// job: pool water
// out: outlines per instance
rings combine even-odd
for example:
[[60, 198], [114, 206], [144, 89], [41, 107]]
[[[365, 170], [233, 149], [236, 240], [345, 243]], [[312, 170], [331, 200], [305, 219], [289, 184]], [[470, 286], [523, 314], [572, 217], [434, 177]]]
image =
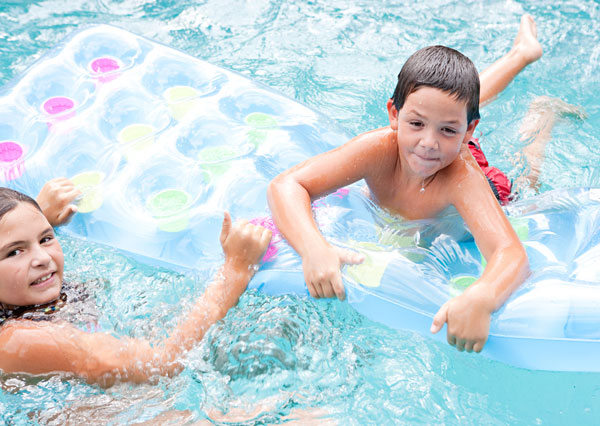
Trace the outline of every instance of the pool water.
[[[595, 99], [600, 90], [600, 5], [594, 1], [565, 1], [552, 6], [536, 1], [453, 2], [441, 0], [416, 5], [407, 1], [388, 2], [358, 1], [221, 1], [189, 2], [163, 1], [5, 1], [0, 4], [0, 85], [6, 85], [69, 33], [89, 23], [111, 23], [265, 83], [333, 118], [353, 134], [386, 125], [385, 101], [392, 93], [400, 66], [416, 48], [440, 42], [465, 52], [481, 71], [510, 48], [521, 15], [526, 12], [535, 16], [545, 56], [522, 73], [494, 102], [484, 108], [478, 131], [489, 160], [514, 178], [523, 173], [518, 128], [530, 101], [537, 95], [557, 97], [587, 109], [587, 121], [562, 121], [555, 127], [541, 178], [542, 190], [578, 186], [600, 186], [600, 109]], [[93, 420], [100, 423], [125, 424], [146, 420], [168, 410], [190, 410], [198, 420], [215, 410], [226, 411], [232, 407], [257, 411], [242, 424], [278, 423], [292, 410], [323, 409], [342, 424], [596, 424], [600, 416], [600, 374], [539, 372], [518, 369], [474, 355], [460, 354], [452, 348], [411, 333], [393, 330], [363, 318], [345, 303], [266, 296], [250, 292], [186, 359], [187, 368], [177, 377], [137, 386], [123, 384], [104, 390], [69, 377], [32, 378], [22, 375], [1, 375], [0, 418], [7, 424], [80, 424]], [[62, 236], [69, 280], [86, 282], [104, 329], [115, 334], [154, 339], [163, 335], [175, 325], [182, 303], [203, 290], [212, 270], [193, 275], [147, 266], [105, 247]]]

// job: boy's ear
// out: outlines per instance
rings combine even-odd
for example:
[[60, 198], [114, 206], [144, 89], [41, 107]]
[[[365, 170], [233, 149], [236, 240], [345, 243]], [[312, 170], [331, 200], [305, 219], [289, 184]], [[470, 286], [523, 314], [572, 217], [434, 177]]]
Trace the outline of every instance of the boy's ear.
[[463, 142], [466, 143], [471, 139], [475, 129], [478, 124], [480, 120], [476, 119], [471, 121], [468, 126], [467, 129]]
[[390, 126], [393, 130], [397, 130], [398, 126], [398, 112], [396, 108], [393, 103], [393, 99], [388, 99], [387, 104], [388, 116], [390, 124]]

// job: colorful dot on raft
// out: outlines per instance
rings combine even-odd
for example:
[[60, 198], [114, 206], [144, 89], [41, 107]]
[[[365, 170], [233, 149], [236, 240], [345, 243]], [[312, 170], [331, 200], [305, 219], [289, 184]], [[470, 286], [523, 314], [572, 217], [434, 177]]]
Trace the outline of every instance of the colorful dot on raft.
[[83, 193], [77, 204], [79, 213], [89, 213], [99, 208], [103, 203], [103, 197], [100, 185], [105, 177], [104, 173], [96, 171], [87, 171], [74, 176], [71, 179], [72, 183]]
[[154, 217], [167, 217], [179, 213], [185, 209], [188, 205], [190, 198], [189, 194], [184, 191], [175, 189], [167, 189], [154, 194], [148, 201], [148, 207]]
[[529, 220], [526, 218], [509, 218], [509, 222], [510, 222], [518, 237], [522, 241], [526, 241], [529, 237]]
[[460, 295], [462, 292], [477, 280], [477, 277], [471, 276], [459, 276], [451, 279], [450, 282], [450, 295], [453, 297]]
[[164, 91], [163, 97], [167, 100], [169, 110], [173, 118], [180, 121], [186, 114], [196, 108], [198, 104], [197, 96], [199, 96], [199, 92], [195, 88], [188, 86], [173, 86]]
[[51, 115], [56, 115], [64, 112], [73, 109], [74, 105], [74, 101], [67, 97], [63, 97], [59, 96], [50, 98], [44, 102], [43, 107], [44, 111]]
[[246, 116], [245, 120], [244, 120], [246, 124], [255, 128], [268, 128], [277, 127], [278, 123], [276, 119], [272, 116], [268, 114], [256, 112], [257, 113], [252, 113]]
[[155, 194], [150, 197], [147, 202], [147, 207], [157, 221], [159, 229], [166, 232], [179, 232], [187, 228], [189, 224], [189, 205], [191, 197], [187, 192], [176, 189], [166, 189]]
[[198, 96], [199, 92], [195, 88], [188, 86], [174, 86], [165, 90], [164, 95], [165, 99], [169, 102], [178, 102], [187, 100]]
[[210, 182], [211, 177], [218, 177], [224, 175], [231, 167], [231, 160], [240, 154], [235, 150], [227, 146], [214, 146], [212, 147], [208, 147], [202, 150], [198, 154], [198, 158], [202, 166], [203, 170], [208, 173], [204, 176], [206, 182]]
[[256, 218], [249, 221], [250, 223], [264, 227], [272, 232], [272, 237], [267, 249], [262, 259], [262, 262], [268, 262], [274, 260], [278, 252], [278, 249], [276, 245], [282, 239], [281, 235], [272, 218], [270, 217], [264, 217], [262, 218]]
[[0, 161], [5, 162], [11, 162], [17, 160], [21, 158], [23, 154], [23, 150], [21, 146], [15, 142], [9, 141], [0, 142]]
[[119, 63], [115, 59], [107, 57], [95, 58], [90, 64], [90, 67], [93, 72], [98, 74], [102, 74], [110, 72], [119, 69], [120, 67]]

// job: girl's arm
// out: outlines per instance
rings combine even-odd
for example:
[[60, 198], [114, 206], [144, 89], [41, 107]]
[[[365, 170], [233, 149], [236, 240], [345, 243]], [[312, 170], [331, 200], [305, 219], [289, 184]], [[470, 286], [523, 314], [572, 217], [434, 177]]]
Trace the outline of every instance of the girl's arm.
[[43, 211], [44, 215], [52, 226], [58, 226], [67, 223], [71, 218], [73, 214], [77, 212], [77, 207], [72, 203], [81, 193], [69, 179], [65, 178], [56, 178], [47, 182], [42, 188], [36, 199], [38, 204]]
[[259, 261], [269, 242], [272, 233], [262, 227], [244, 222], [238, 222], [232, 226], [230, 217], [226, 212], [221, 235], [221, 242], [225, 255], [225, 262], [221, 270], [203, 294], [166, 340], [154, 347], [145, 341], [134, 339], [118, 339], [105, 333], [87, 333], [79, 330], [70, 325], [45, 322], [15, 321], [5, 324], [0, 331], [0, 368], [5, 372], [24, 372], [32, 374], [42, 374], [61, 371], [73, 373], [89, 381], [107, 386], [118, 380], [124, 381], [143, 382], [155, 375], [173, 375], [181, 369], [179, 358], [201, 340], [212, 324], [224, 317], [230, 308], [234, 306], [246, 287], [254, 272], [253, 266]]
[[480, 352], [488, 338], [491, 314], [500, 308], [508, 298], [525, 280], [529, 273], [529, 264], [526, 251], [492, 192], [488, 182], [470, 154], [459, 182], [452, 183], [450, 192], [455, 206], [473, 235], [479, 249], [488, 262], [480, 278], [460, 295], [450, 300], [442, 306], [434, 318], [431, 330], [435, 334], [447, 323], [447, 341], [459, 350]]
[[304, 276], [309, 292], [314, 297], [337, 297], [342, 301], [345, 297], [340, 268], [343, 263], [359, 263], [363, 260], [362, 256], [354, 252], [333, 246], [325, 240], [314, 221], [311, 202], [319, 197], [381, 171], [390, 160], [390, 146], [393, 150], [396, 143], [390, 143], [391, 131], [388, 127], [366, 133], [331, 151], [315, 156], [277, 176], [268, 187], [268, 201], [275, 223], [288, 242], [302, 256]]

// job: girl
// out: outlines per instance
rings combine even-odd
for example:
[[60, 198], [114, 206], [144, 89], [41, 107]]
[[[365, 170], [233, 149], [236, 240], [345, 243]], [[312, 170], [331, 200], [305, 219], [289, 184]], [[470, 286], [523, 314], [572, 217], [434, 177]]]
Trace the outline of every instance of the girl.
[[[87, 333], [68, 323], [54, 320], [51, 313], [70, 301], [63, 288], [63, 251], [55, 237], [53, 228], [37, 202], [24, 194], [5, 188], [0, 188], [0, 369], [4, 372], [22, 372], [33, 374], [64, 372], [72, 373], [90, 382], [108, 386], [117, 381], [143, 382], [155, 375], [173, 375], [181, 370], [180, 357], [194, 345], [199, 342], [212, 324], [223, 318], [245, 290], [254, 272], [253, 266], [258, 263], [270, 240], [271, 231], [241, 220], [232, 225], [230, 215], [225, 211], [220, 240], [225, 256], [224, 264], [214, 280], [168, 337], [154, 347], [147, 341], [125, 338], [119, 339], [104, 333]], [[44, 211], [55, 225], [64, 223], [76, 210], [70, 203], [77, 193], [68, 180], [56, 180], [45, 186], [38, 198], [45, 207]]]

